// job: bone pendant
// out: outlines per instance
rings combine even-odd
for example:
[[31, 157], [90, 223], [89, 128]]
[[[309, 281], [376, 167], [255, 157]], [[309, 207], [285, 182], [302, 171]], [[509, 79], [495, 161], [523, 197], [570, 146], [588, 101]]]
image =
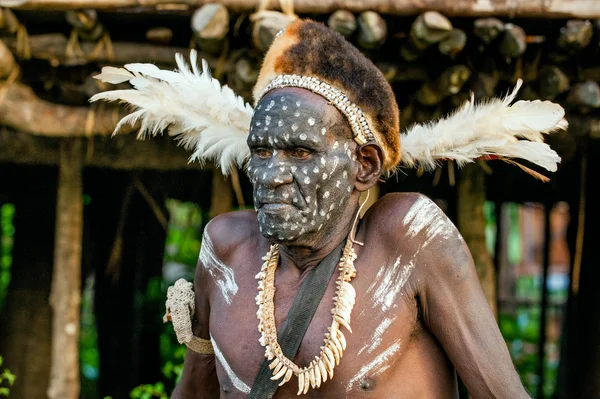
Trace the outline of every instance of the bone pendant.
[[310, 388], [310, 381], [309, 372], [305, 372], [304, 375], [304, 387], [303, 394], [305, 394], [307, 393], [309, 388]]
[[304, 387], [304, 374], [302, 373], [298, 375], [298, 390], [297, 395], [301, 395], [303, 393]]
[[278, 374], [283, 367], [283, 363], [280, 362], [275, 368], [273, 372], [274, 375]]
[[309, 370], [309, 376], [311, 388], [315, 389], [316, 387], [316, 381], [314, 367]]
[[348, 323], [342, 318], [336, 315], [335, 317], [334, 315], [335, 320], [343, 326], [351, 333], [352, 333], [352, 330]]
[[321, 375], [320, 368], [318, 365], [318, 361], [315, 361], [314, 369], [315, 381], [316, 388], [319, 388], [321, 384]]
[[328, 349], [332, 352], [337, 366], [338, 364], [339, 366], [341, 356], [337, 348], [333, 343], [334, 342], [330, 341], [329, 342], [327, 345]]
[[277, 380], [285, 375], [285, 374], [288, 370], [287, 367], [283, 366], [276, 374], [271, 377], [271, 380]]
[[269, 368], [270, 369], [272, 370], [280, 364], [280, 362], [278, 358], [275, 358], [275, 360], [272, 360], [274, 361], [270, 363]]
[[324, 360], [322, 359], [321, 358], [318, 362], [318, 364], [321, 376], [323, 382], [327, 381], [328, 375]]
[[337, 335], [342, 346], [343, 350], [345, 350], [347, 345], [347, 343], [344, 335], [343, 332], [338, 329], [337, 331]]
[[291, 368], [289, 369], [288, 369], [283, 379], [279, 384], [279, 386], [282, 386], [290, 380], [293, 374], [293, 370]]

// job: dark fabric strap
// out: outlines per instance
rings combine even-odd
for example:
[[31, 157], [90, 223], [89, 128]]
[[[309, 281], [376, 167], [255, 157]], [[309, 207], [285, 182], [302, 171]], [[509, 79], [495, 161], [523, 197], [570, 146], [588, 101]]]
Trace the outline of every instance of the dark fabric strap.
[[[334, 271], [340, 260], [345, 241], [323, 259], [317, 267], [312, 270], [300, 288], [290, 309], [287, 317], [278, 335], [278, 341], [284, 355], [290, 359], [294, 359], [309, 325], [324, 294]], [[254, 381], [249, 398], [254, 399], [271, 399], [277, 390], [281, 379], [274, 381], [270, 379], [273, 375], [268, 366], [273, 361], [265, 358]]]

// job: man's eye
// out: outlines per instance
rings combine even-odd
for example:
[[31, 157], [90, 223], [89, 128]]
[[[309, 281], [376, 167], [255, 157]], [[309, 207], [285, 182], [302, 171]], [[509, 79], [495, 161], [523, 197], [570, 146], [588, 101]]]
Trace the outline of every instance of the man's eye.
[[310, 151], [307, 150], [302, 148], [297, 148], [293, 150], [292, 149], [291, 156], [302, 159], [306, 158], [310, 156]]
[[264, 148], [257, 148], [256, 150], [255, 148], [255, 153], [259, 158], [264, 159], [265, 159], [271, 156], [271, 151]]

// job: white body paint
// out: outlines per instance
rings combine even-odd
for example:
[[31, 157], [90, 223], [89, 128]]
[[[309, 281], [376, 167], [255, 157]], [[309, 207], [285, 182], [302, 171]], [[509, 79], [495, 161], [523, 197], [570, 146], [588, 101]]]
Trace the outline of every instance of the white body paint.
[[351, 378], [346, 387], [346, 392], [350, 392], [353, 388], [354, 385], [367, 375], [370, 377], [374, 377], [382, 373], [392, 365], [391, 359], [400, 349], [400, 340], [398, 340], [377, 356], [370, 362], [361, 368], [355, 376]]
[[406, 236], [413, 238], [423, 231], [425, 234], [425, 239], [422, 245], [423, 248], [430, 244], [434, 238], [439, 237], [446, 239], [453, 237], [460, 236], [456, 228], [448, 221], [443, 212], [434, 202], [421, 196], [412, 206], [403, 219], [403, 224], [408, 227]]
[[409, 278], [414, 268], [414, 261], [412, 260], [401, 268], [401, 256], [399, 256], [391, 267], [382, 267], [377, 274], [375, 279], [367, 291], [367, 295], [372, 293], [374, 307], [379, 307], [384, 312], [388, 311], [393, 306], [397, 304], [397, 297], [406, 282]]
[[239, 378], [233, 371], [229, 365], [226, 360], [215, 341], [211, 336], [211, 340], [216, 357], [220, 364], [227, 374], [229, 378], [232, 382], [235, 388], [244, 393], [249, 394], [250, 392], [250, 387]]
[[214, 279], [218, 288], [220, 289], [221, 293], [227, 304], [231, 304], [232, 297], [236, 295], [238, 291], [238, 285], [236, 284], [233, 270], [217, 257], [214, 251], [214, 247], [210, 238], [206, 232], [203, 235], [203, 239], [199, 257], [204, 267]]
[[378, 326], [377, 326], [373, 335], [373, 342], [368, 343], [364, 346], [358, 351], [357, 355], [361, 355], [365, 350], [367, 354], [371, 353], [382, 343], [382, 336], [396, 318], [396, 316], [392, 317], [384, 318]]

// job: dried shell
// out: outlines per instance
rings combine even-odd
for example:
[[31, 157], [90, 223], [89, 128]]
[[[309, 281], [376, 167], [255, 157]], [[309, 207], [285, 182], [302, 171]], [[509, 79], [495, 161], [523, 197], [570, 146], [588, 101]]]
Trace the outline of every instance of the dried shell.
[[302, 373], [298, 375], [298, 390], [297, 395], [301, 395], [303, 393], [304, 387], [304, 374]]
[[279, 384], [279, 386], [281, 386], [288, 382], [291, 378], [293, 374], [293, 370], [291, 369], [292, 368], [288, 369], [283, 379]]

